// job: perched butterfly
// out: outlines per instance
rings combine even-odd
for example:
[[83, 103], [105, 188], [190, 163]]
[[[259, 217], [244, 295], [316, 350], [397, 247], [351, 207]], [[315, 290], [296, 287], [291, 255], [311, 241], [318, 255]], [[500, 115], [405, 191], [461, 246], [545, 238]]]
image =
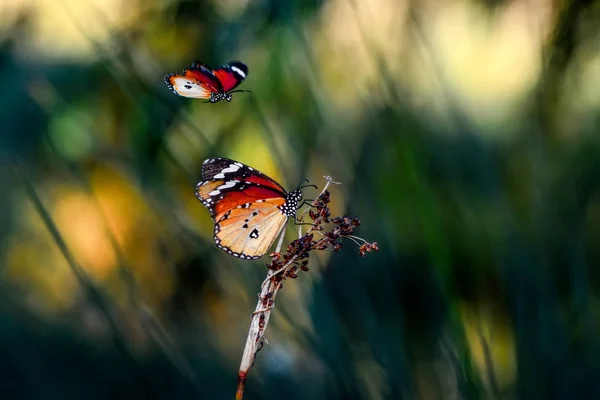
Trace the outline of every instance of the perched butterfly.
[[239, 61], [232, 61], [213, 70], [205, 64], [195, 61], [193, 64], [185, 69], [182, 74], [169, 74], [165, 76], [165, 82], [170, 90], [181, 97], [207, 99], [206, 102], [215, 103], [222, 100], [231, 101], [232, 93], [239, 92], [250, 92], [242, 90], [234, 90], [246, 77], [248, 73], [248, 67], [243, 63]]
[[285, 225], [289, 216], [294, 218], [302, 196], [300, 187], [289, 193], [276, 181], [253, 168], [236, 161], [225, 158], [211, 158], [204, 161], [202, 168], [202, 181], [196, 185], [196, 196], [209, 211], [214, 221], [214, 240], [217, 246], [229, 254], [242, 259], [257, 259], [266, 253]]

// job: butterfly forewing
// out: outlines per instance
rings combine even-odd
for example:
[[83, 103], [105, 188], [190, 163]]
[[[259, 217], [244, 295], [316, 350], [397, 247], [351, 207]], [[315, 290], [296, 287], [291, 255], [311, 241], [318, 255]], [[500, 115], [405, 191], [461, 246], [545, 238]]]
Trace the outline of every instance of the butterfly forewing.
[[213, 92], [222, 92], [223, 88], [221, 83], [217, 76], [214, 75], [210, 68], [200, 62], [196, 61], [190, 67], [186, 68], [184, 72], [186, 76], [195, 78], [200, 82], [207, 88]]
[[222, 85], [223, 91], [227, 92], [232, 90], [238, 86], [246, 77], [248, 73], [248, 69], [246, 65], [239, 61], [232, 61], [226, 64], [225, 64], [214, 70], [213, 69], [213, 74], [218, 78]]
[[271, 178], [257, 170], [245, 164], [226, 158], [210, 158], [203, 162], [202, 169], [202, 178], [204, 181], [215, 180], [243, 180], [255, 183], [260, 186], [268, 187], [278, 192], [284, 198], [287, 192], [281, 185]]
[[257, 186], [250, 182], [243, 180], [215, 180], [213, 181], [204, 181], [199, 184], [196, 192], [197, 196], [208, 209], [216, 221], [226, 212], [239, 206], [268, 199], [280, 199], [284, 200], [280, 193], [266, 186]]

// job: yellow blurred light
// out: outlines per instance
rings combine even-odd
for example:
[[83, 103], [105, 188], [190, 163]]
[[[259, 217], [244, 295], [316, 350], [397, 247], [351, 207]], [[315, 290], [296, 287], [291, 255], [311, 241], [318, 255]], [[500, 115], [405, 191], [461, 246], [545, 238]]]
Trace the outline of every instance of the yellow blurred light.
[[307, 31], [312, 40], [316, 57], [319, 61], [319, 80], [328, 91], [329, 99], [339, 107], [346, 108], [354, 108], [361, 104], [367, 96], [371, 102], [379, 102], [384, 93], [381, 89], [383, 84], [381, 72], [378, 67], [377, 57], [382, 57], [388, 69], [393, 72], [398, 71], [401, 64], [405, 38], [405, 26], [404, 22], [408, 8], [406, 1], [396, 0], [332, 0], [326, 4], [318, 20], [308, 26]]
[[324, 8], [319, 20], [307, 26], [320, 66], [320, 81], [327, 90], [332, 103], [342, 109], [355, 109], [349, 118], [359, 117], [365, 101], [376, 104], [389, 101], [389, 90], [400, 86], [412, 95], [404, 100], [422, 108], [426, 108], [443, 123], [451, 103], [458, 102], [458, 106], [478, 125], [491, 128], [503, 126], [522, 111], [522, 105], [537, 83], [541, 70], [541, 45], [552, 24], [551, 3], [546, 0], [536, 0], [532, 2], [511, 1], [491, 12], [475, 2], [463, 0], [445, 2], [443, 8], [434, 2], [420, 4], [415, 9], [415, 19], [408, 14], [407, 2], [402, 1], [331, 0]]
[[445, 95], [440, 90], [440, 85], [447, 85], [447, 89], [456, 96], [443, 99], [449, 101], [458, 100], [461, 107], [477, 123], [494, 125], [504, 122], [520, 112], [520, 102], [536, 86], [541, 70], [541, 43], [543, 35], [550, 22], [546, 7], [541, 4], [535, 9], [525, 2], [510, 2], [492, 14], [483, 6], [467, 1], [446, 2], [444, 8], [426, 11], [420, 19], [427, 42], [423, 50], [426, 55], [424, 59], [437, 64], [439, 69], [428, 69], [429, 79], [439, 83], [437, 87], [430, 85], [430, 89], [436, 91], [432, 95]]
[[104, 222], [102, 216], [92, 198], [79, 190], [71, 187], [59, 186], [53, 190], [53, 195], [58, 199], [53, 210], [53, 215], [57, 226], [82, 267], [97, 280], [103, 280], [114, 270], [116, 263], [116, 254], [108, 238], [105, 234]]
[[[173, 288], [173, 278], [171, 269], [166, 265], [161, 256], [158, 244], [163, 240], [164, 227], [156, 217], [144, 195], [131, 183], [131, 178], [117, 169], [106, 166], [96, 169], [90, 178], [90, 183], [97, 200], [104, 219], [105, 225], [116, 240], [121, 250], [127, 267], [136, 280], [136, 292], [148, 302], [159, 304], [170, 294]], [[104, 234], [108, 233], [104, 227]]]
[[[28, 293], [27, 303], [29, 307], [40, 312], [59, 312], [71, 306], [81, 288], [65, 258], [30, 199], [20, 192], [13, 195], [15, 225], [19, 229], [10, 238], [7, 246], [6, 275], [10, 282]], [[58, 227], [62, 235], [62, 230]]]
[[[286, 185], [292, 185], [288, 182], [285, 182], [281, 168], [286, 166], [281, 166], [276, 162], [277, 158], [274, 152], [278, 151], [282, 152], [288, 150], [279, 146], [284, 146], [281, 139], [284, 137], [282, 132], [273, 125], [269, 127], [270, 131], [267, 133], [261, 133], [261, 129], [267, 129], [260, 126], [257, 122], [248, 120], [240, 127], [236, 135], [236, 139], [231, 143], [230, 150], [226, 156], [249, 165], [274, 179], [287, 189]], [[274, 147], [269, 146], [266, 142], [265, 135], [272, 135], [275, 142], [276, 142]]]
[[490, 310], [484, 309], [475, 310], [469, 305], [463, 304], [460, 309], [467, 342], [473, 360], [482, 380], [489, 388], [490, 382], [488, 376], [492, 373], [500, 389], [508, 388], [513, 383], [516, 376], [517, 360], [516, 349], [514, 341], [514, 333], [510, 324], [507, 319]]
[[17, 21], [20, 16], [28, 9], [33, 6], [34, 0], [12, 0], [10, 1], [4, 1], [0, 2], [0, 34], [4, 33], [4, 31], [7, 31], [12, 28]]
[[[156, 313], [160, 311], [160, 305], [173, 291], [173, 276], [170, 264], [161, 253], [161, 244], [168, 247], [172, 256], [176, 257], [178, 240], [170, 236], [148, 205], [145, 197], [132, 183], [130, 178], [117, 169], [105, 166], [95, 168], [89, 180], [93, 195], [83, 186], [47, 180], [44, 188], [38, 188], [41, 198], [77, 264], [89, 277], [122, 303], [136, 307], [137, 303], [144, 304]], [[15, 200], [18, 231], [9, 242], [6, 273], [10, 280], [30, 293], [33, 307], [39, 310], [60, 310], [70, 306], [81, 290], [86, 290], [74, 279], [75, 275], [47, 228], [37, 210], [26, 200]], [[131, 303], [132, 295], [136, 300], [136, 304]], [[129, 281], [124, 272], [134, 279]]]
[[[38, 229], [39, 236], [35, 235], [33, 231], [26, 231], [13, 235], [7, 243], [6, 268], [4, 272], [6, 280], [27, 293], [26, 303], [30, 307], [39, 311], [53, 313], [66, 309], [72, 305], [79, 286], [70, 268], [56, 245], [52, 240], [49, 232], [45, 230], [42, 221], [38, 219], [36, 226], [27, 227], [31, 229]], [[32, 205], [28, 202], [25, 208], [27, 213], [35, 213]]]
[[7, 3], [15, 2], [19, 5], [12, 5], [20, 12], [26, 12], [30, 19], [30, 30], [23, 55], [33, 57], [38, 61], [40, 57], [53, 58], [64, 58], [87, 59], [94, 58], [105, 55], [98, 53], [98, 45], [107, 46], [115, 32], [128, 26], [135, 20], [138, 11], [137, 2], [122, 0], [89, 0], [85, 1], [73, 0], [38, 0], [32, 1], [12, 0]]

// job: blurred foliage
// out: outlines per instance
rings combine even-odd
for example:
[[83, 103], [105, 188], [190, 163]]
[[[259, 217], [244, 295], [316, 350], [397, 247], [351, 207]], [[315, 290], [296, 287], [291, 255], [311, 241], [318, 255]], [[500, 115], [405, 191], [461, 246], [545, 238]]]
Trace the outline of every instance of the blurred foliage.
[[[233, 158], [253, 166], [292, 188], [305, 177], [322, 186], [325, 173], [344, 183], [332, 191], [332, 209], [339, 214], [358, 215], [363, 222], [358, 234], [379, 243], [381, 251], [362, 260], [350, 242], [339, 252], [310, 261], [311, 272], [285, 284], [267, 334], [269, 340], [249, 376], [246, 399], [599, 398], [600, 255], [595, 245], [600, 239], [600, 143], [597, 136], [600, 104], [599, 2], [531, 0], [495, 1], [455, 0], [443, 2], [400, 0], [247, 1], [111, 0], [13, 0], [0, 3], [0, 167], [4, 195], [0, 197], [0, 340], [2, 397], [7, 399], [232, 398], [251, 311], [266, 271], [262, 263], [234, 259], [212, 245], [212, 220], [193, 194], [203, 159], [214, 155]], [[249, 65], [249, 77], [241, 86], [254, 94], [235, 94], [232, 103], [207, 104], [174, 96], [163, 83], [164, 74], [178, 72], [197, 58], [213, 66], [238, 58]]]

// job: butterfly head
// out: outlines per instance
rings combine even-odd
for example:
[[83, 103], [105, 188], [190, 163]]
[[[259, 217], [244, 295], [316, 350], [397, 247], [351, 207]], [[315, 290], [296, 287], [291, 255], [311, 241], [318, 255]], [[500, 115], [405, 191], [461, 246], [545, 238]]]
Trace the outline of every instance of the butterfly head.
[[298, 189], [287, 194], [286, 200], [281, 209], [284, 214], [289, 217], [295, 217], [297, 211], [299, 207], [300, 202], [302, 198], [302, 192]]

